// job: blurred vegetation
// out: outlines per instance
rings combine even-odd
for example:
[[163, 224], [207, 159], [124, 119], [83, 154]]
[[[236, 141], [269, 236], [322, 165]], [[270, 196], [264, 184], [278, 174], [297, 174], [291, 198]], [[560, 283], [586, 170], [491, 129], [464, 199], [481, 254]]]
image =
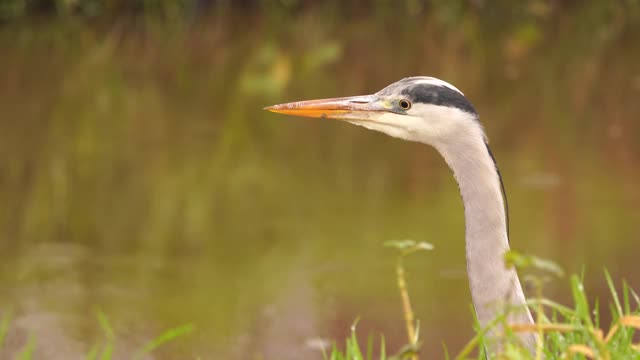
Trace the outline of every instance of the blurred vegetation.
[[[354, 16], [374, 16], [382, 19], [397, 16], [419, 17], [433, 13], [442, 21], [452, 25], [465, 21], [468, 16], [475, 16], [499, 29], [507, 23], [522, 25], [559, 16], [566, 12], [572, 12], [584, 6], [593, 7], [592, 21], [604, 21], [623, 14], [638, 21], [638, 0], [622, 0], [607, 2], [592, 1], [580, 2], [565, 0], [558, 1], [530, 0], [515, 2], [503, 0], [488, 2], [471, 0], [360, 0], [347, 2], [332, 0], [319, 1], [309, 0], [117, 0], [3, 0], [0, 4], [0, 19], [6, 21], [26, 21], [44, 18], [65, 18], [72, 17], [88, 20], [118, 21], [129, 18], [142, 17], [149, 17], [162, 20], [186, 19], [190, 21], [209, 16], [215, 16], [231, 12], [276, 15], [307, 13], [311, 11], [318, 11], [339, 19]], [[522, 37], [535, 36], [531, 28], [524, 27], [520, 29]]]
[[[219, 352], [240, 360], [261, 353], [286, 358], [279, 351], [304, 343], [309, 336], [343, 337], [355, 315], [361, 315], [360, 329], [387, 333], [390, 347], [403, 342], [392, 279], [393, 260], [374, 244], [397, 238], [429, 239], [440, 253], [428, 264], [406, 261], [422, 280], [413, 287], [416, 313], [433, 330], [424, 346], [436, 349], [444, 338], [450, 349], [462, 346], [472, 333], [467, 307], [470, 300], [464, 274], [462, 209], [455, 184], [442, 160], [430, 149], [339, 124], [278, 118], [261, 110], [264, 106], [289, 100], [370, 93], [402, 77], [420, 74], [441, 77], [461, 88], [478, 108], [505, 178], [512, 214], [512, 243], [516, 248], [558, 261], [572, 273], [607, 265], [615, 279], [625, 276], [633, 288], [640, 288], [635, 256], [640, 230], [640, 121], [640, 44], [640, 4], [636, 1], [525, 1], [521, 3], [469, 1], [244, 1], [0, 1], [0, 243], [0, 293], [0, 310], [11, 309], [17, 317], [39, 311], [76, 315], [80, 320], [61, 320], [59, 326], [89, 344], [103, 333], [83, 318], [99, 303], [134, 347], [145, 344], [145, 336], [177, 323], [195, 321], [201, 335], [163, 349], [169, 354]], [[608, 294], [606, 285], [595, 281], [584, 285], [595, 294]], [[571, 299], [562, 287], [552, 287], [549, 294]]]
[[[634, 343], [635, 335], [640, 329], [640, 297], [626, 282], [622, 281], [622, 293], [619, 292], [609, 273], [605, 269], [605, 277], [610, 293], [609, 309], [611, 320], [608, 330], [602, 327], [600, 302], [591, 300], [587, 295], [581, 277], [572, 274], [570, 281], [573, 305], [565, 306], [543, 296], [543, 284], [549, 281], [548, 276], [562, 277], [565, 270], [551, 261], [511, 251], [504, 255], [508, 266], [514, 266], [535, 284], [536, 294], [529, 297], [528, 305], [535, 319], [535, 324], [511, 324], [506, 321], [509, 312], [522, 311], [513, 307], [496, 316], [485, 329], [476, 323], [476, 334], [453, 359], [460, 360], [475, 358], [479, 360], [490, 359], [530, 360], [550, 359], [636, 359], [640, 354], [640, 344]], [[417, 243], [413, 240], [389, 241], [386, 246], [395, 247], [400, 253], [397, 266], [397, 278], [407, 327], [408, 343], [395, 356], [387, 357], [384, 336], [380, 341], [378, 358], [373, 353], [373, 337], [369, 337], [366, 348], [360, 345], [354, 324], [342, 350], [334, 344], [329, 357], [323, 353], [325, 359], [337, 360], [348, 359], [360, 360], [369, 359], [418, 360], [419, 356], [433, 357], [435, 351], [430, 349], [426, 351], [420, 349], [420, 323], [415, 321], [407, 290], [403, 257], [417, 251], [434, 249], [429, 243]], [[518, 336], [519, 333], [537, 333], [535, 352], [524, 346]], [[445, 359], [452, 359], [446, 347], [443, 343]], [[495, 344], [500, 344], [496, 353], [487, 353], [488, 349], [495, 348]]]

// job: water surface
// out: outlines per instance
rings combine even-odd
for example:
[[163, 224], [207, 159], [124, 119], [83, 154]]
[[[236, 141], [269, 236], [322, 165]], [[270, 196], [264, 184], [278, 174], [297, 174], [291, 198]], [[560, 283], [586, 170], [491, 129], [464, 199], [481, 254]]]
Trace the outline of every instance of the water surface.
[[[381, 246], [385, 240], [409, 238], [433, 243], [436, 251], [408, 259], [409, 285], [428, 358], [442, 358], [442, 341], [454, 354], [472, 335], [469, 289], [466, 281], [462, 206], [454, 179], [435, 150], [336, 122], [291, 118], [263, 112], [263, 106], [293, 100], [372, 93], [407, 75], [432, 75], [452, 82], [470, 98], [480, 113], [505, 180], [511, 212], [511, 245], [520, 251], [552, 259], [573, 273], [585, 269], [587, 290], [595, 298], [608, 299], [602, 268], [640, 289], [636, 261], [640, 227], [640, 50], [638, 17], [610, 15], [595, 5], [586, 5], [566, 15], [561, 10], [500, 18], [470, 12], [451, 18], [436, 12], [419, 12], [406, 18], [378, 15], [345, 18], [316, 10], [282, 15], [238, 14], [214, 16], [194, 26], [160, 25], [145, 29], [121, 27], [104, 32], [74, 22], [5, 27], [0, 34], [0, 157], [0, 309], [14, 318], [6, 353], [19, 348], [29, 334], [36, 333], [39, 354], [51, 358], [82, 358], [92, 344], [104, 337], [95, 316], [97, 306], [107, 314], [117, 334], [116, 351], [124, 357], [167, 328], [192, 322], [198, 330], [154, 353], [155, 358], [256, 359], [322, 358], [313, 347], [322, 339], [342, 341], [356, 317], [361, 336], [384, 334], [391, 350], [405, 342], [400, 300], [395, 287], [393, 252]], [[567, 278], [549, 282], [545, 292], [562, 302], [570, 301]]]

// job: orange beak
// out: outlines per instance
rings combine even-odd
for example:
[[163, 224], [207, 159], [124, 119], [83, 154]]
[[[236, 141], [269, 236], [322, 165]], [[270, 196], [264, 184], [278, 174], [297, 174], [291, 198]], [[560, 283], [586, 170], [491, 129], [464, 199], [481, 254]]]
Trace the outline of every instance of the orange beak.
[[376, 96], [372, 95], [359, 96], [302, 101], [300, 101], [270, 106], [263, 109], [273, 112], [304, 117], [321, 118], [325, 118], [343, 120], [368, 120], [370, 114], [373, 112], [387, 111]]

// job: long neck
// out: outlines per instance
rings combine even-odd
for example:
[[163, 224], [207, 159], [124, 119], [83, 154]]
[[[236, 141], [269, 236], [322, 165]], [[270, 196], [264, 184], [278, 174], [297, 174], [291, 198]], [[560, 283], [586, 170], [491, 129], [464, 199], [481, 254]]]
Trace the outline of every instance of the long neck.
[[[479, 322], [484, 327], [497, 316], [504, 313], [507, 306], [518, 308], [508, 318], [509, 323], [533, 323], [532, 317], [525, 305], [525, 298], [516, 271], [505, 266], [504, 255], [509, 248], [505, 211], [497, 167], [482, 136], [462, 136], [454, 141], [437, 147], [453, 171], [459, 186], [464, 205], [465, 219], [467, 267], [472, 298]], [[522, 339], [528, 347], [533, 348], [535, 337], [531, 335], [523, 335]]]

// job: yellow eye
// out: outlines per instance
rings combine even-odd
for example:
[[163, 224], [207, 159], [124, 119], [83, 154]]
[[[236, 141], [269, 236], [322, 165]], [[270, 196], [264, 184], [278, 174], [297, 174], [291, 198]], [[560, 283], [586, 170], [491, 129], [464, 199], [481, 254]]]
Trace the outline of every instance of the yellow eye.
[[405, 99], [400, 99], [398, 103], [399, 107], [404, 110], [407, 110], [411, 108], [411, 104], [409, 101]]

